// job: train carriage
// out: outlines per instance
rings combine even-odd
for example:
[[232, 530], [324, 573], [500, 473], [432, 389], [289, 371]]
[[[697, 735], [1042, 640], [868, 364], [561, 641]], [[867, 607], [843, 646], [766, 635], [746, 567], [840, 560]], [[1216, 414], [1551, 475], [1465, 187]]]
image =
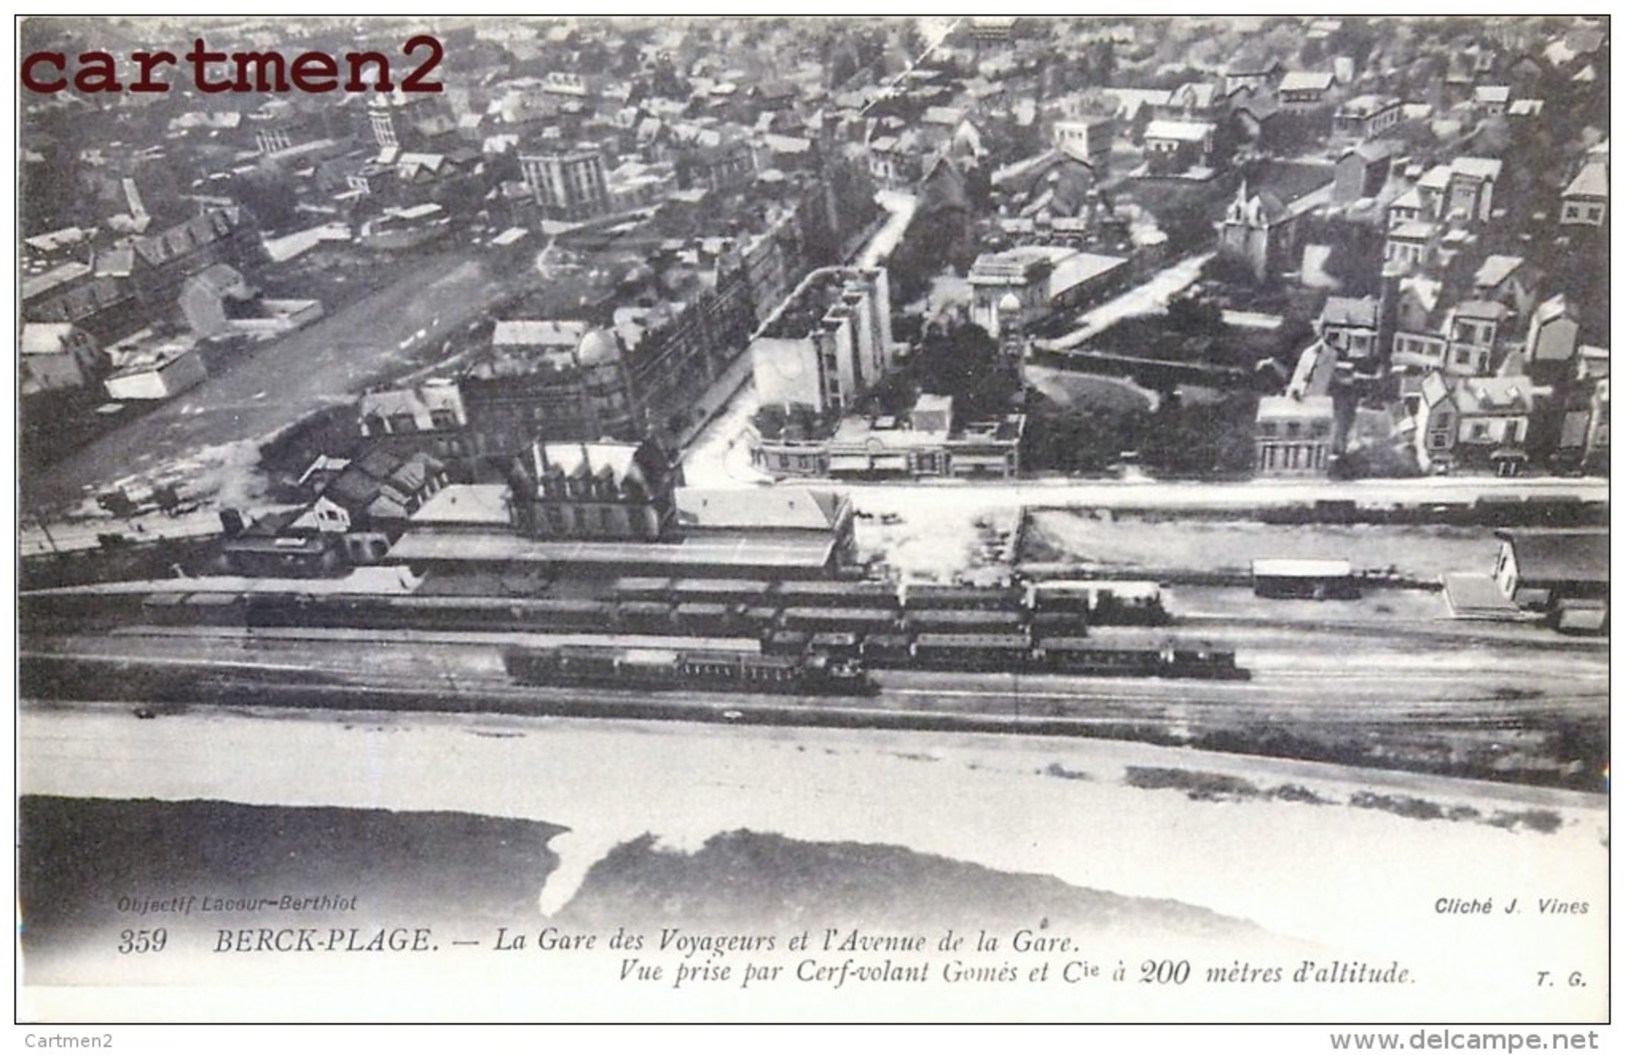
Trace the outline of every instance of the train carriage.
[[742, 617], [745, 610], [743, 605], [712, 602], [689, 602], [676, 604], [674, 617], [678, 629], [685, 634], [699, 636], [740, 634], [746, 632], [745, 622]]
[[680, 604], [693, 602], [760, 605], [768, 593], [770, 584], [762, 580], [734, 579], [677, 579], [672, 582], [670, 589], [670, 598]]
[[1160, 584], [1153, 582], [1113, 581], [1098, 584], [1091, 598], [1090, 619], [1098, 625], [1147, 626], [1152, 627], [1166, 625], [1171, 620], [1164, 606]]
[[[479, 605], [457, 604], [410, 605], [418, 611], [419, 625], [426, 628], [546, 631], [579, 631], [602, 632], [613, 628], [617, 617], [617, 608], [611, 602], [573, 599], [526, 599], [515, 601], [502, 601], [488, 608]], [[444, 601], [468, 601], [468, 598], [411, 598], [417, 602]]]
[[1039, 611], [1031, 615], [1029, 622], [1031, 633], [1037, 639], [1056, 637], [1087, 637], [1088, 626], [1086, 617], [1081, 613], [1065, 611]]
[[745, 626], [752, 632], [759, 636], [777, 629], [781, 621], [781, 610], [775, 607], [763, 605], [747, 607], [744, 611], [742, 617]]
[[785, 607], [821, 607], [883, 609], [898, 609], [898, 589], [894, 583], [869, 581], [848, 582], [808, 580], [804, 581], [783, 581], [776, 584], [772, 593], [773, 598]]
[[1158, 671], [1160, 651], [1122, 643], [1106, 643], [1096, 638], [1051, 638], [1043, 641], [1033, 652], [1034, 668], [1048, 672], [1100, 676], [1152, 676]]
[[1005, 611], [1020, 611], [1023, 607], [1023, 591], [1013, 587], [980, 587], [926, 583], [909, 583], [904, 585], [902, 593], [902, 606], [907, 611], [943, 609]]
[[194, 625], [240, 627], [246, 625], [247, 596], [243, 594], [232, 592], [196, 592], [186, 595], [181, 606], [173, 611], [171, 615], [179, 615], [182, 622]]
[[650, 634], [669, 634], [675, 631], [674, 605], [664, 601], [623, 601], [616, 605], [617, 624], [628, 631]]
[[1115, 628], [1086, 638], [1065, 638], [1045, 639], [1034, 651], [1035, 666], [1053, 672], [1100, 676], [1145, 676], [1218, 680], [1246, 680], [1251, 674], [1237, 664], [1234, 650], [1218, 647], [1209, 642], [1182, 641], [1155, 633]]
[[807, 652], [813, 635], [805, 631], [781, 630], [769, 633], [762, 639], [762, 649], [764, 654], [779, 655], [801, 655]]
[[817, 655], [787, 655], [584, 646], [567, 646], [550, 648], [505, 648], [503, 661], [510, 675], [521, 684], [671, 691], [697, 690], [828, 695], [863, 695], [875, 692], [875, 685], [858, 664]]
[[862, 635], [850, 632], [827, 631], [814, 634], [809, 643], [809, 648], [812, 653], [837, 659], [854, 660], [860, 658], [862, 640]]
[[915, 661], [920, 665], [940, 669], [967, 669], [985, 671], [1018, 671], [1026, 666], [1031, 646], [1025, 634], [970, 634], [922, 633], [915, 636], [913, 651]]
[[898, 628], [898, 620], [895, 612], [881, 609], [819, 608], [791, 608], [784, 611], [784, 626], [789, 629], [806, 630], [814, 632], [829, 631], [848, 631], [860, 633], [870, 633], [894, 631]]
[[1107, 580], [1040, 580], [1027, 584], [1026, 604], [1035, 613], [1070, 613], [1098, 625], [1124, 625], [1157, 626], [1166, 624], [1169, 619], [1163, 604], [1160, 584], [1148, 581]]
[[866, 665], [873, 667], [906, 667], [913, 664], [912, 638], [905, 634], [883, 634], [877, 633], [866, 635], [862, 643], [861, 654]]
[[1024, 625], [1024, 618], [1021, 613], [1008, 611], [964, 609], [928, 609], [909, 612], [906, 617], [906, 624], [917, 633], [1015, 633]]
[[625, 601], [669, 601], [672, 579], [663, 577], [622, 577], [616, 579], [610, 589], [614, 598]]

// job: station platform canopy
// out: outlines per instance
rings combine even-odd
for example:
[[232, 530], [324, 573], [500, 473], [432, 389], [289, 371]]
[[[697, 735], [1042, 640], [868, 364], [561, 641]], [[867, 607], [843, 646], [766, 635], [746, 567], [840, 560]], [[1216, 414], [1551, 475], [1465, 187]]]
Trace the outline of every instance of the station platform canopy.
[[623, 577], [632, 569], [691, 571], [697, 569], [720, 570], [759, 570], [784, 573], [822, 573], [832, 562], [836, 541], [829, 536], [805, 538], [754, 538], [743, 535], [718, 535], [672, 543], [617, 541], [538, 540], [507, 533], [446, 533], [409, 531], [389, 550], [390, 563], [456, 565], [539, 563], [580, 568], [584, 573]]

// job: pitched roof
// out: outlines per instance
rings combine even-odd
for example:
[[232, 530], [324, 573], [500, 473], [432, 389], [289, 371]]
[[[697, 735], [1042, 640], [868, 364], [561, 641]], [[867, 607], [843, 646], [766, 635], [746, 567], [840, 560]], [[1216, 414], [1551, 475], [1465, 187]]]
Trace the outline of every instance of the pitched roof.
[[1564, 197], [1577, 196], [1607, 198], [1609, 193], [1607, 166], [1604, 162], [1594, 161], [1584, 165], [1574, 179], [1565, 189], [1563, 193]]
[[1527, 582], [1558, 582], [1573, 581], [1605, 583], [1609, 581], [1609, 538], [1606, 532], [1549, 531], [1504, 529], [1496, 532], [1497, 536], [1511, 543], [1514, 547], [1520, 580]]
[[504, 320], [496, 322], [491, 341], [494, 347], [512, 346], [575, 349], [588, 331], [588, 324], [582, 321], [553, 319], [549, 320]]
[[1285, 217], [1287, 213], [1286, 207], [1277, 195], [1267, 190], [1256, 193], [1247, 203], [1249, 207], [1256, 205], [1259, 214], [1266, 220], [1273, 223]]
[[1443, 282], [1418, 275], [1408, 276], [1401, 281], [1401, 293], [1411, 293], [1423, 309], [1431, 314], [1438, 306], [1443, 287]]
[[1258, 121], [1262, 121], [1280, 112], [1281, 107], [1276, 95], [1265, 90], [1256, 90], [1250, 86], [1245, 86], [1232, 95], [1232, 111], [1238, 113], [1246, 113]]
[[1336, 370], [1337, 356], [1335, 351], [1321, 341], [1316, 341], [1301, 353], [1286, 391], [1288, 396], [1298, 399], [1307, 397], [1327, 395]]
[[1456, 403], [1462, 414], [1526, 413], [1530, 410], [1532, 382], [1525, 376], [1507, 376], [1503, 377], [1464, 378], [1455, 388]]
[[1398, 144], [1390, 140], [1364, 141], [1348, 150], [1341, 156], [1346, 157], [1351, 154], [1357, 155], [1368, 164], [1390, 159], [1397, 153], [1399, 148]]
[[1148, 125], [1144, 134], [1144, 139], [1172, 139], [1187, 142], [1203, 142], [1214, 132], [1214, 127], [1211, 123], [1164, 120], [1153, 120]]
[[24, 278], [21, 284], [22, 300], [29, 300], [92, 274], [91, 265], [76, 261], [69, 261], [41, 274]]
[[1502, 169], [1502, 162], [1498, 159], [1475, 157], [1458, 157], [1451, 162], [1451, 173], [1482, 179], [1494, 180], [1498, 178]]
[[1408, 221], [1397, 226], [1388, 232], [1388, 237], [1392, 239], [1413, 240], [1426, 240], [1434, 234], [1435, 225], [1421, 221]]
[[567, 478], [583, 478], [592, 477], [605, 479], [617, 487], [632, 485], [647, 489], [647, 479], [637, 456], [641, 448], [635, 443], [598, 442], [594, 443], [537, 443], [533, 451], [533, 461], [538, 477], [548, 472], [560, 473]]
[[1332, 325], [1358, 326], [1375, 328], [1377, 320], [1377, 299], [1371, 296], [1356, 298], [1332, 296], [1327, 299], [1321, 315], [1321, 323]]
[[241, 224], [241, 211], [234, 206], [212, 207], [201, 215], [157, 233], [140, 237], [133, 241], [135, 253], [154, 266], [161, 266], [183, 257], [195, 250], [218, 241], [230, 235]]
[[1448, 187], [1452, 169], [1450, 165], [1434, 165], [1418, 179], [1418, 187], [1437, 190], [1442, 190]]
[[831, 530], [836, 527], [849, 503], [845, 496], [837, 492], [796, 487], [776, 487], [759, 489], [731, 489], [679, 488], [676, 493], [679, 523], [696, 527], [734, 529]]
[[1311, 395], [1298, 398], [1288, 395], [1266, 396], [1260, 398], [1255, 421], [1266, 421], [1286, 419], [1299, 420], [1312, 417], [1330, 420], [1335, 414], [1333, 399], [1328, 395]]
[[1534, 312], [1531, 319], [1531, 328], [1537, 328], [1568, 314], [1568, 306], [1565, 296], [1560, 293], [1553, 296], [1539, 305]]
[[1208, 82], [1188, 82], [1181, 85], [1171, 93], [1168, 105], [1205, 109], [1213, 106], [1218, 86]]
[[1411, 209], [1420, 210], [1423, 205], [1419, 188], [1412, 187], [1393, 201], [1390, 205], [1390, 209]]
[[1522, 267], [1524, 263], [1523, 257], [1510, 255], [1492, 255], [1487, 257], [1476, 273], [1474, 279], [1475, 287], [1492, 289], [1498, 287]]
[[450, 484], [437, 492], [410, 517], [414, 524], [504, 525], [510, 521], [511, 493], [507, 484]]
[[233, 267], [222, 263], [214, 263], [187, 279], [186, 286], [190, 288], [205, 287], [217, 296], [225, 296], [245, 287], [245, 277]]
[[1482, 319], [1498, 320], [1508, 314], [1509, 309], [1499, 302], [1483, 300], [1467, 300], [1456, 305], [1455, 314], [1462, 317]]
[[1106, 90], [1105, 94], [1112, 96], [1117, 100], [1117, 115], [1130, 120], [1144, 106], [1157, 106], [1166, 105], [1171, 95], [1171, 91], [1159, 89], [1113, 88]]
[[69, 350], [73, 333], [77, 330], [74, 324], [65, 322], [55, 323], [28, 323], [23, 328], [19, 351], [22, 355], [45, 354], [60, 354]]
[[386, 417], [396, 414], [449, 409], [459, 411], [461, 402], [459, 390], [453, 384], [426, 384], [415, 388], [401, 388], [378, 391], [364, 394], [359, 401], [359, 413], [363, 418], [374, 414]]
[[1332, 72], [1318, 71], [1290, 71], [1283, 78], [1278, 87], [1279, 92], [1316, 90], [1324, 92], [1330, 88], [1334, 78]]
[[1263, 57], [1255, 57], [1235, 61], [1224, 70], [1225, 75], [1231, 77], [1260, 76], [1272, 74], [1280, 71], [1282, 65], [1278, 59], [1270, 59], [1266, 62]]
[[1450, 388], [1440, 372], [1434, 371], [1426, 375], [1421, 382], [1421, 394], [1424, 404], [1429, 407], [1435, 406], [1449, 399], [1451, 394]]
[[1338, 116], [1347, 116], [1364, 117], [1373, 115], [1395, 106], [1401, 105], [1402, 101], [1396, 97], [1372, 94], [1367, 94], [1348, 99], [1338, 109]]

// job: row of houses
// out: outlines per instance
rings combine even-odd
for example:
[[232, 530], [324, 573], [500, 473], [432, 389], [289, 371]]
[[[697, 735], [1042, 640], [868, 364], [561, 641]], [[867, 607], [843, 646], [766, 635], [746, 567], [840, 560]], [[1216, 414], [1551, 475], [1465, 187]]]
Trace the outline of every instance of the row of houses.
[[421, 571], [471, 572], [497, 567], [560, 570], [577, 575], [767, 573], [785, 577], [826, 577], [851, 560], [854, 509], [839, 492], [788, 487], [758, 493], [683, 487], [680, 463], [656, 442], [536, 443], [516, 460], [509, 480], [498, 483], [451, 483], [444, 463], [424, 453], [404, 457], [377, 448], [354, 460], [318, 458], [300, 480], [312, 497], [300, 507], [244, 524], [229, 516], [223, 555], [228, 568], [238, 574], [293, 577], [332, 574], [356, 566], [397, 563]]
[[[1608, 349], [1583, 343], [1578, 308], [1564, 292], [1543, 292], [1544, 275], [1521, 255], [1480, 251], [1481, 234], [1500, 214], [1492, 205], [1495, 186], [1503, 176], [1501, 160], [1465, 156], [1428, 168], [1413, 186], [1392, 198], [1386, 212], [1379, 295], [1327, 298], [1316, 325], [1317, 342], [1304, 351], [1286, 393], [1263, 400], [1256, 422], [1257, 469], [1266, 474], [1325, 473], [1348, 448], [1390, 446], [1427, 473], [1465, 469], [1520, 473], [1536, 459], [1552, 466], [1599, 469], [1608, 465]], [[1299, 441], [1301, 451], [1282, 453], [1286, 441]]]

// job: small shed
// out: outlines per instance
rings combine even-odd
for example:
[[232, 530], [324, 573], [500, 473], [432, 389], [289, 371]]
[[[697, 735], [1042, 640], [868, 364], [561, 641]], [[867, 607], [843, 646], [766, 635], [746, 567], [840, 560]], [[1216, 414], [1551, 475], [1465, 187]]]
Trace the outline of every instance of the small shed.
[[1355, 599], [1360, 596], [1360, 589], [1349, 561], [1321, 559], [1259, 559], [1252, 562], [1252, 576], [1255, 595], [1266, 598]]
[[1496, 532], [1501, 548], [1494, 574], [1504, 593], [1522, 607], [1555, 608], [1560, 602], [1581, 599], [1606, 601], [1609, 594], [1609, 540], [1607, 531], [1522, 530], [1504, 529]]

